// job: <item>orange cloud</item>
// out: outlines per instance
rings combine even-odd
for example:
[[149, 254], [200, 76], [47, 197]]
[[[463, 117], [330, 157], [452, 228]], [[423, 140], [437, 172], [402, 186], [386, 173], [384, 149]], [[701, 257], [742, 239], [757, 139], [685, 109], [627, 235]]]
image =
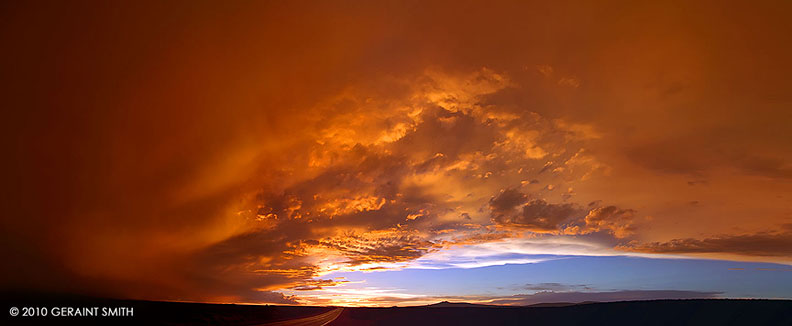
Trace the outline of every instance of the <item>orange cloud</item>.
[[38, 288], [147, 299], [292, 303], [300, 300], [276, 291], [324, 285], [319, 277], [332, 271], [402, 268], [427, 255], [475, 244], [509, 244], [527, 250], [546, 250], [525, 241], [548, 243], [547, 251], [560, 250], [555, 242], [575, 241], [566, 254], [599, 254], [615, 248], [629, 254], [736, 255], [786, 263], [788, 231], [765, 231], [790, 222], [790, 96], [790, 47], [779, 41], [791, 33], [785, 11], [772, 6], [719, 7], [718, 15], [696, 4], [603, 5], [597, 2], [534, 8], [532, 3], [440, 3], [407, 5], [317, 3], [310, 8], [290, 3], [198, 4], [191, 11], [163, 4], [99, 5], [14, 3], [3, 10], [2, 82], [6, 112], [0, 139], [5, 147], [2, 226], [3, 288]]

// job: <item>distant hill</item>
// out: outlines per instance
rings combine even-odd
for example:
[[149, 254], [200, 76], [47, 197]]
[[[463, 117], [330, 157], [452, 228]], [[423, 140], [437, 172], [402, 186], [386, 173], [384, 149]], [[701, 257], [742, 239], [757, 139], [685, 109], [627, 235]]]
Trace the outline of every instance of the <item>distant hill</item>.
[[450, 307], [455, 308], [486, 308], [501, 307], [503, 306], [476, 304], [461, 302], [453, 302], [443, 301], [437, 303], [424, 306], [422, 307], [437, 308], [446, 308]]
[[524, 306], [513, 306], [497, 305], [477, 304], [462, 302], [452, 302], [444, 301], [428, 305], [421, 307], [438, 308], [506, 308], [529, 307], [565, 307], [586, 304], [599, 303], [595, 301], [588, 301], [575, 303], [573, 302], [558, 302], [540, 303]]

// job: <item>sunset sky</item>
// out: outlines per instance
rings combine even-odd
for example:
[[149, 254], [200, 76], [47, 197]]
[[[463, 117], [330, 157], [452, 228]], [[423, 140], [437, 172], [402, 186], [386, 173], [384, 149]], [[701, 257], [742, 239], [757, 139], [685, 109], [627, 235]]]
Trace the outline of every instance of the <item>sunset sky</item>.
[[653, 1], [303, 1], [21, 2], [0, 3], [0, 77], [2, 84], [2, 221], [0, 233], [3, 289], [73, 293], [120, 298], [213, 302], [369, 306], [418, 305], [442, 300], [517, 305], [543, 302], [724, 297], [728, 298], [792, 298], [792, 1]]

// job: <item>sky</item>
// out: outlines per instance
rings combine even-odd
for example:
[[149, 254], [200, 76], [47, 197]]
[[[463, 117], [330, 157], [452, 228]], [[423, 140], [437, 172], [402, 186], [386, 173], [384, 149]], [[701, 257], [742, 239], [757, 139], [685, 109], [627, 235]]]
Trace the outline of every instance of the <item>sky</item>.
[[0, 4], [0, 82], [2, 94], [2, 220], [0, 225], [1, 289], [74, 293], [121, 298], [207, 302], [371, 306], [418, 305], [442, 300], [514, 305], [548, 302], [609, 301], [666, 298], [792, 298], [792, 83], [790, 2], [668, 1], [644, 4], [631, 1], [376, 1], [147, 2], [55, 2]]

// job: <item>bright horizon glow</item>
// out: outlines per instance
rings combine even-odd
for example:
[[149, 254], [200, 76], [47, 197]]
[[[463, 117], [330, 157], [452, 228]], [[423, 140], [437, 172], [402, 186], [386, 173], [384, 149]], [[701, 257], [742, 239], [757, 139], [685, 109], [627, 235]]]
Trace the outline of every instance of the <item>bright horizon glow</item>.
[[[556, 257], [537, 257], [537, 263], [527, 264], [494, 265], [475, 268], [453, 268], [446, 271], [434, 269], [406, 269], [390, 271], [355, 272], [339, 272], [325, 275], [330, 278], [342, 278], [346, 282], [312, 291], [285, 290], [284, 293], [301, 298], [301, 303], [310, 305], [359, 306], [389, 307], [394, 306], [413, 306], [431, 304], [442, 301], [487, 304], [521, 305], [545, 302], [540, 300], [560, 298], [582, 301], [620, 301], [619, 297], [614, 298], [601, 295], [616, 292], [634, 290], [645, 291], [643, 299], [677, 298], [663, 291], [675, 290], [682, 284], [690, 293], [683, 294], [703, 298], [760, 298], [789, 299], [785, 294], [792, 289], [789, 285], [792, 280], [792, 269], [789, 265], [712, 260], [656, 258], [613, 256], [592, 257], [582, 256], [560, 256]], [[671, 281], [653, 278], [673, 270], [676, 276]], [[579, 276], [569, 266], [587, 268], [588, 276]], [[513, 303], [497, 302], [522, 295], [524, 300]], [[526, 283], [534, 285], [534, 289], [526, 289]], [[530, 297], [541, 292], [546, 292], [544, 296]], [[405, 280], [418, 278], [422, 280], [410, 282]], [[493, 275], [497, 275], [497, 279], [487, 279]]]

